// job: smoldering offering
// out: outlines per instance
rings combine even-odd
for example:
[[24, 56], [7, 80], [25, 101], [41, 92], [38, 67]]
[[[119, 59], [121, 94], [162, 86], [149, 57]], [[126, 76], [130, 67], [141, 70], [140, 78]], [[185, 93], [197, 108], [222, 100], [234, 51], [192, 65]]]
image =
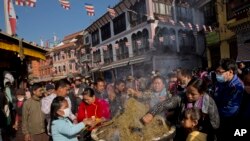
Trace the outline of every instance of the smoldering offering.
[[95, 130], [95, 133], [92, 134], [96, 140], [109, 141], [151, 141], [162, 136], [170, 130], [169, 126], [165, 124], [165, 122], [162, 117], [158, 116], [154, 117], [153, 121], [145, 125], [141, 123], [140, 119], [145, 115], [148, 110], [147, 106], [133, 98], [129, 98], [125, 104], [125, 109], [123, 113], [114, 118], [108, 123], [104, 126], [102, 126]]

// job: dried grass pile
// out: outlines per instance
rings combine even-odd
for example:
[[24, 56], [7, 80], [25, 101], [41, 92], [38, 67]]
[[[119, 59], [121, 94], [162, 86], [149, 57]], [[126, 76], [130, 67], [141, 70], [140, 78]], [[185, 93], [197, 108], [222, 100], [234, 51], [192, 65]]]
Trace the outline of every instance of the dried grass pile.
[[100, 127], [97, 132], [96, 132], [99, 139], [102, 139], [108, 141], [150, 141], [154, 138], [162, 136], [165, 133], [169, 131], [169, 127], [162, 122], [161, 117], [160, 118], [156, 116], [151, 123], [144, 125], [140, 122], [141, 117], [145, 115], [148, 110], [145, 105], [132, 98], [130, 98], [125, 104], [125, 108], [124, 112], [120, 115], [116, 117], [111, 121], [109, 122], [113, 123], [107, 126], [101, 127]]

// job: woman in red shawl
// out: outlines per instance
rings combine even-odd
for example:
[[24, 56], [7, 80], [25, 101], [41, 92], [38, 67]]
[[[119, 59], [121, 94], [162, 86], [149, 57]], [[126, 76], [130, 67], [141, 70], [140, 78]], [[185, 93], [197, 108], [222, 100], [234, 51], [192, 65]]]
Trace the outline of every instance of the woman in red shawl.
[[[99, 125], [100, 125], [101, 122], [105, 121], [110, 118], [110, 113], [109, 104], [105, 100], [95, 97], [94, 90], [91, 88], [87, 88], [82, 92], [83, 99], [78, 108], [78, 112], [77, 117], [78, 122], [80, 122], [84, 120], [85, 119], [91, 118], [95, 120], [96, 123], [94, 124]], [[91, 140], [91, 130], [94, 128], [90, 128], [87, 130], [83, 130], [85, 131], [81, 134], [79, 139], [82, 141], [87, 141]]]
[[77, 117], [78, 122], [80, 122], [87, 118], [93, 118], [97, 121], [95, 122], [101, 122], [106, 120], [110, 118], [110, 112], [109, 105], [105, 100], [97, 98], [94, 94], [94, 90], [90, 88], [86, 88], [82, 94], [83, 98], [83, 100], [80, 104], [78, 108], [78, 112]]

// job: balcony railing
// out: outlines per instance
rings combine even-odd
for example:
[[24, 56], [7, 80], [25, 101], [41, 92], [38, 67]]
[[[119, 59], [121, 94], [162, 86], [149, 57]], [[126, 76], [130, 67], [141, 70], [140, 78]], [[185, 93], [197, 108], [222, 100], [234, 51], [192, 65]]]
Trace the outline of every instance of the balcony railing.
[[87, 55], [81, 56], [80, 61], [83, 62], [87, 62], [91, 61], [91, 55], [89, 54], [85, 54]]
[[104, 60], [104, 64], [108, 64], [112, 63], [113, 59], [114, 58], [105, 58]]

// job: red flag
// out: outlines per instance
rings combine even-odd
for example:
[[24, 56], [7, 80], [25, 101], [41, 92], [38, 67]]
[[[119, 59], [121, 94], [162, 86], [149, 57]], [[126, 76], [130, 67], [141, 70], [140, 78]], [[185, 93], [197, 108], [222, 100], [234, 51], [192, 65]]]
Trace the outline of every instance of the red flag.
[[90, 16], [94, 16], [95, 15], [94, 6], [91, 4], [89, 4], [85, 3], [85, 8], [87, 12], [87, 15]]
[[64, 9], [69, 10], [70, 8], [70, 2], [67, 0], [59, 0], [59, 1], [61, 5]]
[[35, 7], [36, 5], [36, 0], [26, 0], [26, 1], [25, 5], [31, 7]]
[[109, 12], [110, 16], [115, 17], [116, 15], [116, 11], [112, 8], [107, 8], [108, 12]]
[[21, 6], [25, 6], [25, 0], [15, 0], [15, 5]]

